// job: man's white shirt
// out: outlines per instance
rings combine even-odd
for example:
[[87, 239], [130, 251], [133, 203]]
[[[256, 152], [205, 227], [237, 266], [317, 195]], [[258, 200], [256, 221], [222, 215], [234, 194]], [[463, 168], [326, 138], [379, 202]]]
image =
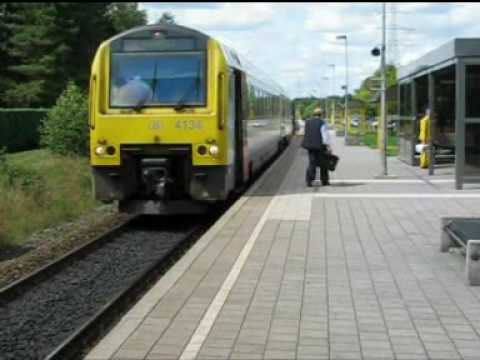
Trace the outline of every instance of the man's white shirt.
[[325, 145], [331, 145], [331, 141], [330, 134], [327, 121], [325, 120], [323, 120], [323, 124], [321, 128], [322, 143]]

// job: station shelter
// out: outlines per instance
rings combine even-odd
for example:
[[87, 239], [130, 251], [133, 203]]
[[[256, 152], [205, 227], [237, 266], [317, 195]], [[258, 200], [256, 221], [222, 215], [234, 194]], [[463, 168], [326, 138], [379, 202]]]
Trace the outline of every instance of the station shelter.
[[397, 93], [398, 103], [399, 159], [416, 166], [419, 157], [417, 144], [419, 144], [420, 118], [424, 117], [427, 107], [431, 112], [429, 148], [429, 163], [428, 174], [433, 175], [437, 166], [450, 163], [454, 165], [455, 183], [456, 189], [462, 189], [465, 183], [480, 183], [480, 38], [457, 38], [431, 51], [418, 59], [399, 69]]

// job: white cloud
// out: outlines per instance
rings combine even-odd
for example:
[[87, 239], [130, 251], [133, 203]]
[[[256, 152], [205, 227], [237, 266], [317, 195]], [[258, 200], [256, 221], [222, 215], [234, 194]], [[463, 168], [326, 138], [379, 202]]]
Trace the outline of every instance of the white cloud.
[[[336, 40], [336, 35], [344, 34], [348, 35], [349, 77], [349, 87], [352, 91], [379, 66], [379, 59], [370, 55], [370, 50], [381, 42], [381, 3], [155, 3], [142, 3], [141, 8], [147, 9], [149, 21], [154, 22], [166, 11], [173, 13], [178, 23], [205, 32], [239, 51], [253, 63], [271, 75], [293, 96], [308, 93], [315, 89], [319, 95], [328, 94], [331, 84], [323, 79], [324, 75], [332, 76], [328, 64], [336, 64], [336, 94], [342, 94], [340, 87], [345, 82], [345, 49], [343, 41]], [[418, 58], [427, 52], [455, 37], [480, 37], [480, 5], [473, 3], [397, 3], [397, 17], [398, 57], [402, 64]], [[387, 24], [392, 25], [391, 3], [387, 7]], [[387, 41], [392, 33], [387, 32]]]
[[480, 4], [476, 3], [463, 3], [459, 4], [455, 4], [455, 5], [450, 12], [449, 17], [452, 25], [457, 26], [466, 26], [471, 25], [478, 24], [478, 20], [480, 16]]
[[183, 25], [200, 28], [203, 30], [245, 30], [264, 25], [268, 23], [272, 18], [273, 14], [272, 5], [267, 3], [224, 3], [214, 7], [187, 7], [185, 3], [183, 7], [161, 7], [157, 6], [150, 9], [147, 5], [143, 5], [143, 8], [149, 9], [148, 18], [150, 23], [154, 22], [166, 11], [173, 13], [176, 17], [177, 22]]
[[400, 11], [410, 13], [410, 14], [417, 11], [423, 11], [427, 10], [433, 6], [437, 6], [435, 5], [440, 4], [442, 3], [436, 3], [438, 4], [432, 3], [421, 2], [419, 3], [398, 3], [396, 8]]
[[[305, 25], [306, 30], [313, 31], [343, 33], [348, 33], [362, 31], [367, 26], [376, 20], [378, 17], [375, 13], [378, 7], [370, 4], [326, 3], [321, 3], [310, 6], [307, 19]], [[366, 8], [370, 11], [365, 12]]]

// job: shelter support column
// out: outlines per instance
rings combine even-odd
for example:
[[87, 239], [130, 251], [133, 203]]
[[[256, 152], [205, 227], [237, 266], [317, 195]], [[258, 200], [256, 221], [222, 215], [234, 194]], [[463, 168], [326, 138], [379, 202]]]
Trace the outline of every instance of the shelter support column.
[[416, 164], [415, 152], [415, 147], [418, 141], [417, 130], [417, 111], [416, 86], [415, 79], [412, 79], [411, 84], [411, 113], [413, 120], [413, 133], [410, 145], [411, 160], [411, 164]]
[[465, 65], [462, 60], [457, 60], [455, 67], [455, 186], [457, 190], [463, 189], [463, 184], [465, 161]]
[[428, 100], [430, 112], [429, 133], [430, 134], [429, 139], [429, 172], [428, 170], [429, 175], [434, 175], [435, 159], [435, 154], [434, 141], [436, 134], [436, 130], [435, 132], [436, 127], [435, 98], [435, 79], [433, 73], [428, 73]]

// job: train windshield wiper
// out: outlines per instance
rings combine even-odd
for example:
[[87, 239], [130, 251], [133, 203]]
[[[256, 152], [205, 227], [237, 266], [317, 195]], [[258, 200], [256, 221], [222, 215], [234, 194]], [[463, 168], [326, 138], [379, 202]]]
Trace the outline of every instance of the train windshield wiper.
[[143, 99], [141, 99], [132, 107], [135, 112], [140, 112], [142, 109], [146, 107], [145, 105], [146, 101]]
[[157, 78], [157, 67], [158, 63], [156, 61], [155, 64], [153, 76], [153, 81], [151, 86], [150, 87], [152, 94], [149, 99], [145, 98], [140, 98], [137, 102], [133, 107], [133, 108], [137, 113], [141, 110], [146, 107], [146, 103], [155, 99], [155, 94], [157, 86], [158, 79]]
[[200, 85], [200, 62], [198, 62], [196, 76], [190, 88], [187, 89], [187, 90], [180, 99], [174, 107], [175, 111], [180, 111], [184, 109], [185, 107], [185, 102], [188, 97], [193, 91], [193, 90], [197, 89], [197, 92]]

